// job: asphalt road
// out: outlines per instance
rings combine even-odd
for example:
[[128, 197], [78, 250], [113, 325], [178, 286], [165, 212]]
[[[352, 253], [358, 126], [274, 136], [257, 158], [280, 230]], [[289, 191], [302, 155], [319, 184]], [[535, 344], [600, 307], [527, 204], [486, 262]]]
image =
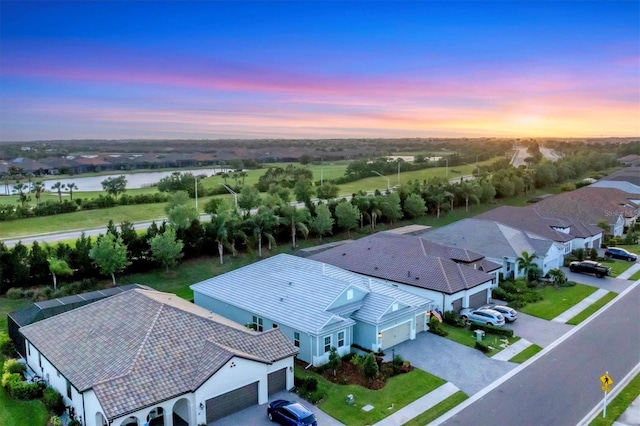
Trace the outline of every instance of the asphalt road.
[[614, 382], [619, 381], [640, 362], [640, 285], [636, 285], [585, 326], [579, 328], [570, 336], [504, 382], [442, 423], [446, 425], [576, 425], [596, 406], [603, 400], [600, 378], [607, 370]]

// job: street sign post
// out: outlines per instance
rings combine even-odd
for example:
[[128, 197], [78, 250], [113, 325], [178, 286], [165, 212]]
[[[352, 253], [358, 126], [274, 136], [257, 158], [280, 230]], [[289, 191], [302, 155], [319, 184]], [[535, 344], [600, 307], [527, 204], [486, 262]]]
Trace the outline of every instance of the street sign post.
[[610, 391], [610, 386], [613, 385], [614, 381], [612, 379], [608, 374], [608, 372], [604, 372], [606, 373], [600, 377], [600, 380], [602, 384], [601, 388], [604, 392], [603, 407], [603, 418], [606, 418], [607, 396]]

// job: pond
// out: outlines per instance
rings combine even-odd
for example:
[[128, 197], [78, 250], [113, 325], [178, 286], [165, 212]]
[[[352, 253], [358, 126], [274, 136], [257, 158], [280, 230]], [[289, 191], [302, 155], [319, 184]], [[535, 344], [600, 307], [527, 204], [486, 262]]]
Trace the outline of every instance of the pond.
[[[48, 178], [43, 181], [46, 190], [51, 190], [51, 186], [59, 182], [65, 185], [73, 182], [78, 187], [73, 192], [99, 191], [103, 191], [101, 182], [110, 177], [126, 176], [127, 182], [126, 188], [131, 189], [142, 188], [152, 186], [161, 180], [161, 179], [170, 175], [175, 171], [183, 173], [189, 172], [195, 175], [205, 175], [208, 177], [223, 172], [229, 172], [233, 170], [222, 168], [209, 168], [205, 169], [183, 169], [166, 171], [131, 173], [121, 173], [106, 175], [87, 177], [62, 178], [58, 179], [52, 178]], [[0, 182], [0, 195], [7, 195], [4, 182]], [[9, 192], [14, 194], [13, 187], [16, 183], [12, 181], [9, 184]]]

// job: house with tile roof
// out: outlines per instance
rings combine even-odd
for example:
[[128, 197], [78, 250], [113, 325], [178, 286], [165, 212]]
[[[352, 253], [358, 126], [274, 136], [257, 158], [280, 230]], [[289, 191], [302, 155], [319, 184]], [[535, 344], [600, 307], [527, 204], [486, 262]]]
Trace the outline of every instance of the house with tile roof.
[[531, 232], [521, 230], [493, 221], [472, 218], [464, 219], [442, 227], [424, 232], [419, 237], [447, 246], [475, 251], [485, 256], [489, 260], [501, 265], [501, 273], [506, 277], [518, 277], [523, 276], [524, 272], [518, 268], [517, 259], [525, 252], [537, 256], [535, 262], [544, 274], [563, 265], [565, 248], [562, 244]]
[[310, 364], [321, 365], [327, 362], [331, 348], [335, 347], [341, 356], [350, 352], [352, 343], [373, 351], [383, 350], [408, 339], [414, 339], [417, 333], [427, 330], [427, 313], [436, 307], [432, 300], [404, 290], [385, 281], [358, 274], [318, 261], [285, 254], [280, 254], [192, 285], [195, 304], [237, 322], [249, 325], [261, 332], [275, 328], [281, 331], [299, 350], [298, 358]]
[[597, 226], [586, 224], [576, 219], [565, 217], [557, 217], [547, 216], [538, 211], [534, 205], [527, 207], [502, 206], [478, 215], [473, 218], [477, 219], [495, 221], [523, 231], [531, 232], [563, 245], [565, 254], [569, 253], [574, 249], [582, 248], [587, 249], [600, 247], [602, 239], [603, 230]]
[[589, 186], [555, 195], [545, 199], [535, 204], [535, 208], [543, 214], [555, 217], [570, 217], [596, 227], [601, 220], [608, 223], [610, 228], [609, 232], [614, 236], [623, 236], [625, 228], [634, 225], [637, 218], [639, 205], [635, 195], [613, 188], [604, 188]]
[[491, 288], [498, 285], [497, 273], [501, 270], [501, 265], [488, 260], [482, 254], [462, 248], [444, 246], [417, 236], [386, 231], [378, 233], [311, 255], [310, 259], [324, 262], [357, 273], [383, 280], [404, 290], [433, 300], [440, 311], [452, 310], [457, 311], [464, 307], [475, 307], [488, 303], [491, 298]]
[[620, 164], [621, 165], [625, 167], [635, 167], [640, 166], [640, 155], [634, 154], [630, 154], [625, 156], [618, 159], [618, 160]]
[[209, 423], [254, 404], [265, 404], [272, 393], [293, 387], [293, 364], [297, 349], [278, 329], [259, 333], [210, 312], [174, 295], [150, 290], [136, 289], [124, 292], [21, 328], [26, 341], [27, 363], [32, 370], [63, 395], [65, 405], [71, 407], [82, 424], [87, 426], [160, 424], [167, 425], [192, 425]]

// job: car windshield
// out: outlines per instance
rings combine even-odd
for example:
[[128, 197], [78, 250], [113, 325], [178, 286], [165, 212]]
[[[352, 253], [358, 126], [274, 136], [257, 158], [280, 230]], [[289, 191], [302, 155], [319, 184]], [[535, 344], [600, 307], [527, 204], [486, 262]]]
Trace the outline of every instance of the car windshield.
[[312, 414], [302, 419], [303, 424], [309, 424], [307, 425], [313, 424], [316, 420], [314, 415]]

